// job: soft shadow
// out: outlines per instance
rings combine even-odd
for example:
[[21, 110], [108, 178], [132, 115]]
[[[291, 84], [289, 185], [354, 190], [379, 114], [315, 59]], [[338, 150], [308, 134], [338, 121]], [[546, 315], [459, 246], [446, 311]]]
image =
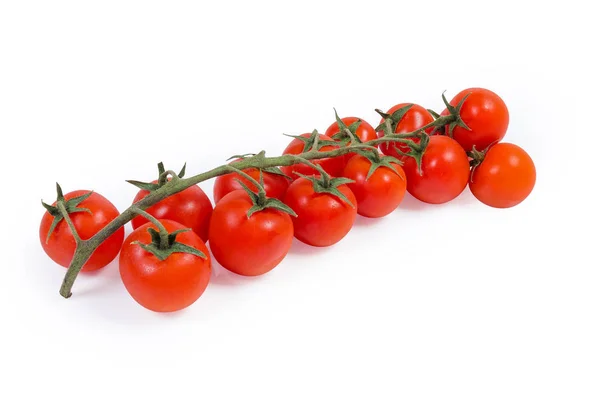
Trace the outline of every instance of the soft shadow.
[[454, 203], [460, 205], [471, 205], [476, 204], [477, 200], [473, 195], [468, 186], [467, 186], [463, 192], [456, 198], [454, 200], [450, 201], [450, 203]]
[[263, 276], [270, 274], [268, 273], [258, 276], [245, 276], [237, 274], [226, 269], [221, 265], [213, 257], [212, 264], [212, 272], [209, 286], [213, 285], [228, 286], [240, 286], [248, 284], [257, 281], [261, 280]]
[[294, 239], [292, 245], [290, 249], [289, 254], [300, 255], [320, 253], [326, 252], [329, 247], [324, 247], [312, 246], [302, 242], [295, 238]]
[[374, 218], [366, 217], [359, 215], [358, 215], [355, 222], [355, 225], [361, 227], [367, 227], [374, 226], [380, 223], [381, 223], [382, 219], [384, 219], [388, 216], [384, 216], [380, 218]]
[[400, 210], [420, 211], [424, 210], [433, 206], [433, 204], [429, 204], [421, 201], [417, 199], [407, 192], [404, 198], [398, 208]]

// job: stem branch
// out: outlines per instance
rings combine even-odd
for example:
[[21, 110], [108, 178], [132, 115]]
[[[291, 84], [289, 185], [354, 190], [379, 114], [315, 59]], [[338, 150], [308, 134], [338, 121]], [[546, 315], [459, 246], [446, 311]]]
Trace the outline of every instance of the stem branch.
[[[289, 154], [272, 157], [265, 157], [264, 152], [233, 162], [187, 178], [180, 178], [172, 171], [165, 172], [164, 179], [169, 174], [175, 179], [167, 182], [159, 188], [151, 192], [143, 198], [125, 210], [117, 217], [92, 237], [84, 241], [79, 239], [75, 253], [60, 288], [60, 294], [66, 298], [71, 297], [71, 290], [77, 276], [85, 263], [99, 245], [136, 216], [145, 214], [144, 210], [170, 196], [202, 182], [234, 171], [243, 175], [242, 170], [250, 168], [263, 169], [273, 167], [290, 166], [299, 162], [309, 165], [321, 173], [325, 181], [330, 179], [325, 171], [318, 165], [310, 162], [309, 160], [338, 157], [362, 149], [376, 146], [381, 143], [391, 142], [408, 143], [410, 138], [417, 137], [421, 131], [431, 127], [450, 123], [455, 120], [454, 116], [441, 116], [433, 122], [410, 133], [398, 134], [393, 134], [359, 144], [340, 147], [330, 151], [323, 152], [313, 149], [302, 154], [294, 155]], [[65, 218], [73, 230], [74, 226], [66, 213]], [[74, 236], [79, 237], [74, 230]], [[150, 216], [145, 217], [152, 221]], [[158, 228], [157, 222], [153, 222]]]

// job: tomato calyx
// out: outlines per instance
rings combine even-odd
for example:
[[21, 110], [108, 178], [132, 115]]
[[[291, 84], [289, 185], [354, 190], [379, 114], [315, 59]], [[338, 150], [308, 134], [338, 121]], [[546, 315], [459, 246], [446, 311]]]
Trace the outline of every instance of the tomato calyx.
[[316, 129], [312, 131], [310, 136], [306, 137], [299, 135], [294, 135], [284, 134], [284, 135], [298, 140], [304, 143], [303, 149], [301, 153], [305, 153], [311, 151], [318, 151], [323, 147], [328, 145], [332, 145], [339, 146], [339, 142], [335, 141], [329, 141], [320, 139], [318, 131]]
[[139, 246], [146, 251], [151, 253], [160, 260], [164, 262], [172, 253], [188, 253], [206, 260], [207, 256], [203, 252], [193, 247], [183, 243], [177, 242], [177, 235], [193, 230], [191, 228], [179, 229], [170, 233], [160, 221], [145, 211], [139, 208], [133, 208], [134, 212], [145, 217], [157, 227], [158, 231], [150, 226], [147, 230], [151, 237], [151, 243], [148, 244], [137, 241], [131, 243]]
[[466, 153], [470, 159], [469, 163], [471, 167], [470, 182], [473, 182], [474, 173], [478, 166], [483, 162], [488, 151], [496, 142], [494, 142], [487, 147], [481, 151], [477, 150], [475, 146], [473, 146], [472, 150]]
[[374, 110], [382, 117], [384, 121], [380, 125], [375, 128], [375, 132], [384, 131], [387, 135], [387, 132], [391, 133], [395, 132], [398, 124], [404, 116], [410, 109], [415, 104], [407, 104], [406, 106], [402, 107], [390, 114], [382, 111], [379, 108]]
[[180, 179], [184, 177], [186, 169], [186, 163], [182, 168], [178, 174], [172, 171], [165, 171], [163, 162], [158, 162], [158, 170], [159, 174], [156, 183], [150, 182], [144, 182], [133, 180], [125, 180], [129, 183], [143, 190], [151, 192], [156, 190], [160, 188], [166, 184], [169, 180], [168, 176], [171, 176], [171, 178], [176, 178]]
[[335, 117], [338, 127], [339, 131], [330, 137], [335, 140], [340, 142], [344, 145], [353, 145], [362, 143], [356, 132], [358, 128], [363, 121], [359, 117], [356, 121], [349, 125], [346, 125], [339, 116], [336, 109], [334, 108]]
[[254, 192], [245, 184], [241, 180], [237, 180], [246, 192], [254, 205], [247, 210], [247, 217], [250, 218], [255, 213], [266, 209], [271, 208], [281, 211], [297, 218], [297, 213], [287, 205], [278, 199], [277, 198], [267, 197], [264, 188], [264, 184], [262, 178], [262, 172], [260, 175], [260, 185], [257, 186], [259, 192]]
[[80, 196], [65, 200], [61, 186], [56, 182], [57, 199], [56, 202], [56, 206], [47, 204], [42, 199], [41, 203], [50, 215], [53, 216], [53, 220], [46, 237], [46, 244], [48, 242], [57, 225], [64, 219], [66, 219], [76, 239], [78, 238], [68, 214], [80, 212], [93, 213], [88, 209], [77, 206], [92, 195], [93, 191], [91, 191]]
[[312, 182], [315, 193], [328, 193], [342, 200], [353, 208], [357, 207], [337, 188], [342, 185], [356, 182], [353, 180], [348, 178], [342, 177], [331, 178], [326, 172], [322, 172], [319, 176], [315, 175], [309, 176], [299, 173], [295, 173], [300, 177]]
[[366, 178], [367, 182], [374, 173], [378, 168], [388, 168], [399, 177], [404, 180], [404, 178], [394, 167], [392, 163], [402, 166], [402, 161], [392, 156], [385, 155], [381, 155], [377, 150], [365, 150], [361, 149], [356, 152], [370, 161], [371, 165], [367, 174]]
[[443, 124], [436, 125], [436, 130], [439, 128], [441, 131], [447, 124], [447, 135], [451, 138], [453, 138], [453, 132], [456, 127], [460, 127], [465, 129], [471, 132], [471, 130], [462, 119], [460, 115], [460, 111], [465, 101], [471, 93], [468, 93], [458, 102], [456, 106], [452, 106], [448, 101], [443, 92], [442, 94], [442, 98], [445, 105], [449, 113], [449, 117], [453, 119], [448, 123], [442, 119], [437, 120]]

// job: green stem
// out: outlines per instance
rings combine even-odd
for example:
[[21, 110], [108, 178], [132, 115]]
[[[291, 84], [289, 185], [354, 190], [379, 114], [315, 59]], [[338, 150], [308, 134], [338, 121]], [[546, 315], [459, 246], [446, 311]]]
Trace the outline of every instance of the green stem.
[[262, 152], [247, 158], [214, 168], [206, 172], [191, 177], [169, 181], [156, 190], [151, 192], [143, 198], [125, 210], [101, 230], [89, 239], [79, 241], [74, 255], [60, 288], [60, 294], [67, 299], [72, 295], [71, 290], [76, 279], [83, 266], [98, 246], [118, 230], [146, 209], [170, 196], [202, 182], [232, 172], [232, 168], [242, 170], [251, 168], [262, 169], [273, 167], [290, 166], [300, 162], [310, 165], [322, 174], [326, 181], [330, 178], [320, 166], [308, 161], [315, 159], [330, 158], [341, 156], [366, 147], [372, 147], [385, 142], [400, 142], [407, 143], [409, 138], [416, 137], [420, 131], [438, 125], [453, 122], [454, 116], [442, 116], [433, 122], [411, 133], [397, 134], [386, 136], [360, 144], [341, 147], [325, 152], [313, 150], [297, 155], [288, 154], [274, 157], [268, 157]]
[[321, 174], [321, 178], [323, 183], [323, 186], [326, 188], [330, 187], [330, 181], [331, 179], [328, 173], [318, 164], [313, 163], [308, 160], [305, 158], [298, 155], [291, 155], [294, 156], [297, 161], [301, 163], [311, 167], [316, 170]]
[[263, 185], [256, 180], [252, 177], [243, 171], [232, 166], [229, 166], [229, 169], [233, 172], [238, 174], [242, 176], [255, 185], [258, 190], [257, 191], [259, 198], [259, 206], [263, 206], [266, 201], [266, 192]]
[[76, 244], [78, 244], [82, 241], [72, 221], [66, 208], [64, 203], [64, 199], [60, 196], [57, 198], [59, 198], [56, 204], [68, 225], [76, 242]]
[[160, 221], [150, 214], [143, 210], [139, 208], [134, 207], [133, 210], [136, 214], [143, 216], [156, 226], [159, 231], [160, 238], [160, 242], [159, 249], [164, 250], [169, 247], [169, 232]]

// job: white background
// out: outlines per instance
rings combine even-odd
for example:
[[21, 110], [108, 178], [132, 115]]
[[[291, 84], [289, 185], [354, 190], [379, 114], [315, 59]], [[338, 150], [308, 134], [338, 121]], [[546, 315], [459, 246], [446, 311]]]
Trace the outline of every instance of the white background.
[[[600, 401], [600, 288], [597, 197], [598, 96], [597, 21], [583, 2], [487, 2], [313, 1], [289, 2], [19, 1], [0, 2], [0, 149], [2, 160], [2, 250], [0, 364], [3, 368], [0, 400], [15, 401], [30, 397], [78, 400], [242, 400], [281, 401], [346, 400], [352, 396], [364, 401]], [[39, 245], [40, 198], [53, 202], [55, 180], [67, 191], [83, 188], [103, 193], [123, 211], [137, 192], [124, 179], [153, 180], [157, 161], [177, 170], [186, 161], [191, 174], [222, 164], [231, 155], [265, 149], [271, 156], [281, 152], [289, 140], [281, 133], [300, 134], [316, 128], [323, 132], [333, 120], [333, 106], [343, 115], [357, 115], [377, 125], [374, 108], [385, 109], [399, 102], [414, 102], [440, 111], [444, 89], [449, 97], [471, 85], [492, 89], [504, 98], [512, 115], [506, 140], [524, 147], [537, 163], [538, 179], [534, 193], [522, 204], [510, 210], [495, 210], [478, 203], [468, 191], [449, 204], [429, 207], [408, 196], [399, 210], [377, 222], [360, 218], [351, 233], [334, 248], [316, 249], [295, 243], [287, 259], [270, 274], [254, 279], [240, 278], [217, 267], [206, 293], [188, 310], [163, 316], [143, 309], [124, 291], [115, 262], [97, 274], [79, 276], [69, 301], [57, 293], [65, 270], [49, 261]], [[201, 184], [212, 198], [212, 181]]]

